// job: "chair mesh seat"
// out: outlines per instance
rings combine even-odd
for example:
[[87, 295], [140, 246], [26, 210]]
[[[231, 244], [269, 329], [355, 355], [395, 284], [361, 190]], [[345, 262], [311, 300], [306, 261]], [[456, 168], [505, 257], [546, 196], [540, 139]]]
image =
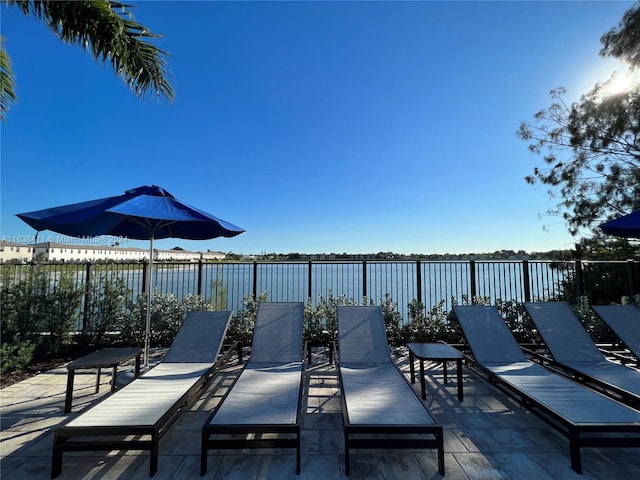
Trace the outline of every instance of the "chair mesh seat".
[[338, 306], [336, 310], [338, 329], [338, 373], [345, 445], [345, 473], [350, 474], [350, 450], [376, 448], [386, 450], [396, 448], [433, 449], [437, 450], [438, 473], [445, 475], [443, 426], [438, 425], [391, 357], [382, 311], [379, 306]]
[[301, 442], [303, 395], [306, 364], [304, 360], [304, 342], [303, 338], [304, 306], [303, 302], [259, 302], [257, 308], [249, 362], [203, 425], [201, 447], [201, 476], [207, 471], [207, 452], [211, 449], [292, 448], [296, 450], [296, 472], [300, 474], [301, 462]]
[[621, 404], [595, 391], [585, 388], [566, 378], [558, 375], [539, 365], [532, 362], [522, 362], [514, 364], [500, 365], [484, 364], [490, 370], [511, 386], [527, 393], [530, 398], [545, 405], [552, 411], [576, 424], [588, 424], [592, 423], [607, 424], [640, 423], [640, 413]]
[[636, 405], [640, 403], [640, 371], [606, 359], [571, 308], [566, 302], [525, 302], [525, 308], [543, 339], [554, 361], [558, 364], [577, 373], [586, 380], [595, 382], [615, 391], [621, 392], [635, 400]]
[[640, 309], [632, 305], [592, 305], [591, 307], [598, 315], [615, 333], [624, 343], [635, 356], [640, 361]]
[[167, 411], [198, 382], [211, 366], [210, 364], [200, 364], [178, 363], [169, 364], [161, 363], [112, 396], [108, 397], [100, 404], [100, 408], [92, 408], [68, 423], [66, 427], [104, 427], [111, 426], [142, 425], [150, 426], [156, 424]]
[[340, 364], [345, 400], [349, 422], [353, 425], [368, 425], [379, 424], [402, 425], [434, 425], [434, 421], [405, 380], [399, 375], [395, 366], [389, 362], [382, 364]]
[[297, 407], [303, 367], [302, 362], [293, 362], [285, 365], [279, 364], [253, 364], [248, 366], [234, 385], [232, 390], [209, 424], [213, 426], [217, 424], [222, 425], [241, 424], [248, 425], [295, 424], [297, 419]]

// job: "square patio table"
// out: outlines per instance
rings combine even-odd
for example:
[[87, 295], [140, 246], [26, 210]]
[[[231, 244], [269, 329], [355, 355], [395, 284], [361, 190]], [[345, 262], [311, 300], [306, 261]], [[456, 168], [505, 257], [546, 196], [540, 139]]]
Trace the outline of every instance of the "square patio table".
[[422, 399], [426, 401], [426, 389], [425, 382], [424, 361], [426, 360], [438, 362], [442, 362], [443, 366], [444, 379], [444, 383], [447, 383], [447, 362], [451, 361], [455, 361], [457, 366], [457, 392], [459, 401], [463, 402], [462, 364], [463, 357], [462, 353], [446, 343], [438, 342], [440, 343], [408, 343], [407, 346], [409, 350], [410, 362], [411, 383], [415, 383], [415, 371], [414, 364], [415, 358], [418, 358], [420, 363], [420, 378]]
[[99, 392], [100, 377], [102, 368], [112, 368], [113, 372], [111, 384], [111, 392], [116, 390], [116, 383], [117, 367], [135, 357], [135, 377], [137, 378], [140, 373], [140, 359], [142, 352], [142, 348], [105, 348], [94, 352], [70, 362], [67, 366], [68, 374], [65, 400], [64, 413], [69, 413], [72, 407], [73, 385], [74, 383], [75, 371], [81, 369], [90, 369], [97, 368], [96, 382], [95, 387], [95, 393]]

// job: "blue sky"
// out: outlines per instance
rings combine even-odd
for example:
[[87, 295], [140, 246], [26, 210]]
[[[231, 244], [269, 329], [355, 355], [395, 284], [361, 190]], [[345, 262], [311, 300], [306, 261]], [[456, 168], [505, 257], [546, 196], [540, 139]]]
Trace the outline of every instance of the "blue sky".
[[[550, 105], [549, 90], [565, 86], [572, 101], [620, 65], [599, 55], [601, 35], [617, 24], [632, 2], [178, 2], [133, 1], [136, 20], [164, 36], [157, 45], [167, 51], [177, 99], [171, 104], [136, 98], [112, 72], [77, 46], [63, 44], [42, 23], [2, 5], [1, 27], [16, 75], [18, 99], [1, 128], [1, 235], [7, 239], [36, 234], [14, 214], [116, 194], [141, 185], [159, 184], [181, 200], [246, 229], [239, 237], [198, 242], [169, 239], [156, 242], [156, 246], [243, 253], [371, 253], [387, 251], [410, 254], [489, 252], [504, 249], [534, 251], [571, 248], [575, 242], [560, 219], [543, 215], [555, 202], [547, 197], [545, 187], [529, 187], [523, 178], [543, 162], [515, 134], [521, 122]], [[147, 242], [130, 242], [131, 246], [148, 246]]]

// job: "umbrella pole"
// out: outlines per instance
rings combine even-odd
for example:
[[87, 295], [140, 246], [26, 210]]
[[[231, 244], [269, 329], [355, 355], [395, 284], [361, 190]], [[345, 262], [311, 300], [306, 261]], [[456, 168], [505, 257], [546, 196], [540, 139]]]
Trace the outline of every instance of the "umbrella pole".
[[153, 284], [152, 279], [154, 267], [153, 266], [153, 253], [154, 231], [153, 227], [150, 232], [149, 271], [147, 277], [147, 297], [146, 320], [145, 334], [144, 357], [144, 367], [146, 371], [149, 367], [149, 355], [150, 341], [151, 319], [151, 288]]

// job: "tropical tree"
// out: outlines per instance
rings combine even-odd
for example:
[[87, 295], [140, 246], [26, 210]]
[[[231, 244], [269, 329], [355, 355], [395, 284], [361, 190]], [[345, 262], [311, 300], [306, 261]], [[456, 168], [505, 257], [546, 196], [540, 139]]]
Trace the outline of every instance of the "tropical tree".
[[631, 242], [625, 238], [615, 237], [607, 235], [600, 231], [596, 231], [593, 236], [580, 239], [575, 245], [574, 258], [589, 260], [612, 261], [617, 261], [633, 259], [640, 260], [640, 246]]
[[640, 67], [640, 3], [639, 3], [625, 13], [622, 20], [618, 26], [612, 29], [601, 37], [602, 48], [600, 54], [604, 56], [612, 56], [625, 61], [634, 68]]
[[10, 104], [16, 100], [16, 96], [14, 90], [15, 80], [11, 66], [10, 59], [4, 48], [4, 38], [0, 35], [0, 118], [4, 120], [5, 118], [6, 112]]
[[[151, 93], [170, 101], [175, 97], [167, 67], [167, 53], [149, 42], [162, 37], [135, 21], [131, 9], [135, 7], [120, 2], [107, 0], [71, 1], [8, 0], [0, 0], [7, 5], [17, 7], [26, 15], [31, 15], [43, 21], [62, 41], [80, 45], [83, 49], [91, 51], [95, 60], [101, 63], [110, 63], [116, 76], [120, 77], [138, 97], [143, 97]], [[12, 71], [10, 59], [4, 47], [4, 42], [0, 40], [0, 113], [2, 120], [6, 120], [6, 114], [12, 103], [16, 100], [15, 89], [15, 78]]]
[[618, 26], [601, 37], [601, 55], [615, 57], [628, 64], [625, 72], [614, 72], [607, 81], [597, 84], [578, 101], [568, 104], [563, 98], [566, 92], [562, 87], [551, 91], [552, 105], [536, 114], [533, 122], [523, 122], [517, 134], [522, 139], [528, 142], [530, 151], [543, 155], [544, 167], [535, 167], [532, 174], [526, 177], [527, 183], [548, 185], [550, 195], [558, 200], [557, 206], [549, 213], [562, 215], [571, 233], [575, 235], [583, 228], [594, 228], [599, 222], [640, 208], [640, 2], [626, 12]]

